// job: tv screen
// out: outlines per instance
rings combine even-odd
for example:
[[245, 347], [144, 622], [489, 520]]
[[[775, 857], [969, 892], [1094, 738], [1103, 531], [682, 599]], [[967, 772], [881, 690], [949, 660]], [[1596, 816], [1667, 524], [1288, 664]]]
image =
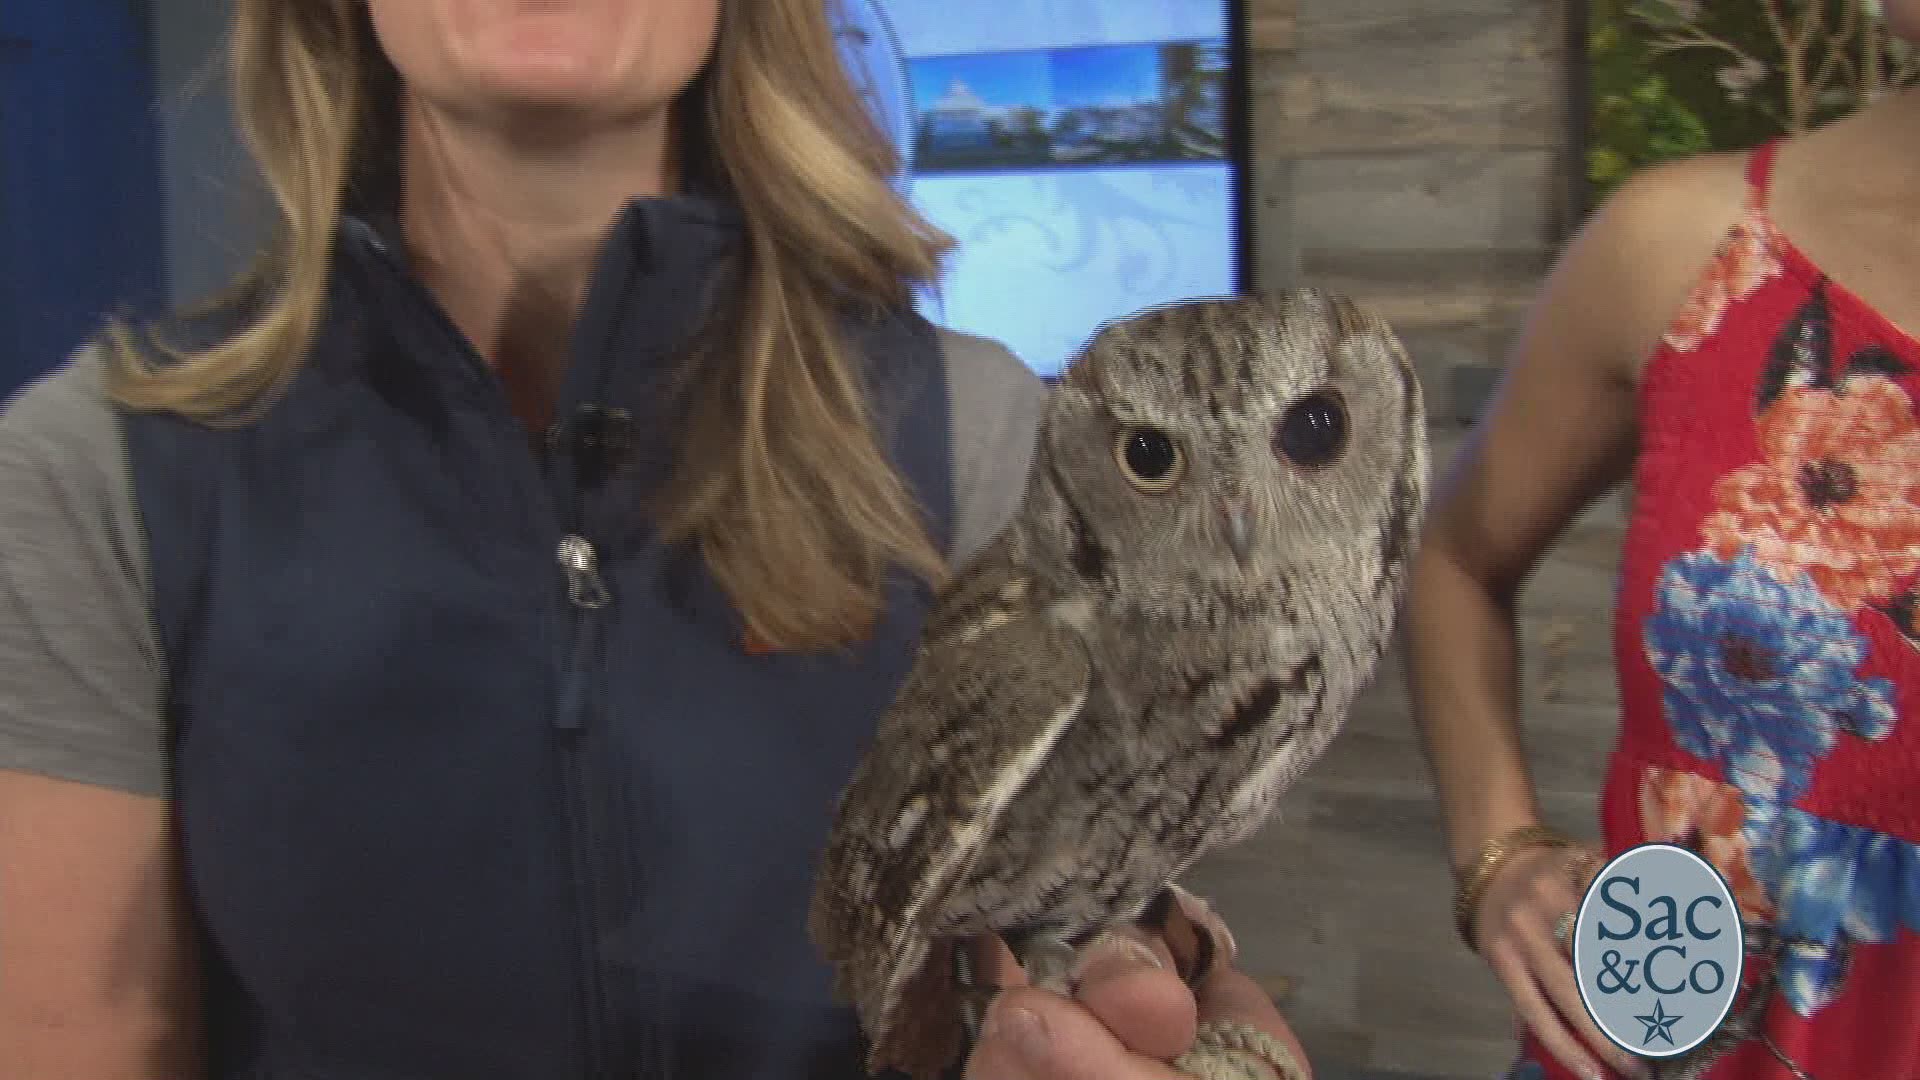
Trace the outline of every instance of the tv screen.
[[1041, 375], [1053, 376], [1096, 328], [1109, 319], [1169, 300], [1234, 293], [1243, 288], [1245, 257], [1244, 164], [1236, 0], [840, 0], [840, 36], [849, 65], [908, 166], [902, 182], [920, 211], [959, 242], [940, 284], [921, 299], [923, 314], [937, 323], [1002, 341]]

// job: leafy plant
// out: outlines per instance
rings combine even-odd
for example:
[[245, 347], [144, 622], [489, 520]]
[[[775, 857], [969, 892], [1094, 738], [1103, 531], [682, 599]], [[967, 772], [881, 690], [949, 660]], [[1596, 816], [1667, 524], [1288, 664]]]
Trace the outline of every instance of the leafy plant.
[[1590, 196], [1596, 203], [1641, 166], [1707, 151], [1743, 148], [1780, 134], [1799, 132], [1845, 114], [1920, 78], [1920, 52], [1887, 34], [1873, 0], [1590, 0], [1587, 43], [1591, 102], [1587, 170]]

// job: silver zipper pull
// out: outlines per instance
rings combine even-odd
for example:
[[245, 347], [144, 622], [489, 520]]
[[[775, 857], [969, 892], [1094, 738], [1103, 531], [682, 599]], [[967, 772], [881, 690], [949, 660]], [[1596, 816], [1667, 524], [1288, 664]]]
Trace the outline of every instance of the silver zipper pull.
[[610, 601], [610, 595], [604, 585], [597, 566], [597, 554], [589, 541], [577, 535], [566, 535], [560, 541], [557, 557], [567, 581], [568, 595], [572, 603], [581, 608], [595, 610], [602, 608]]

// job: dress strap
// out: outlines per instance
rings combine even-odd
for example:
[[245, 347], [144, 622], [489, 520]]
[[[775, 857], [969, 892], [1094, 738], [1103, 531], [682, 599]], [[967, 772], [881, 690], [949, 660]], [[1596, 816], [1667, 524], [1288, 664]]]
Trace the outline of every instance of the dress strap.
[[1750, 209], [1764, 212], [1767, 208], [1769, 192], [1779, 140], [1773, 139], [1761, 144], [1749, 152], [1746, 169], [1746, 178], [1748, 186], [1748, 200]]

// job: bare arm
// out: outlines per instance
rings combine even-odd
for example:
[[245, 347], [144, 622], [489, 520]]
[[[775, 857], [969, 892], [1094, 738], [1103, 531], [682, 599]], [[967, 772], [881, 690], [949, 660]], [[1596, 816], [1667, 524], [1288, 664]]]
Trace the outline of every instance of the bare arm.
[[147, 606], [145, 559], [113, 415], [104, 402], [93, 357], [84, 355], [0, 408], [0, 1077], [16, 1080], [198, 1080], [202, 1075], [193, 935], [180, 892], [177, 849], [167, 799], [166, 737], [159, 704], [163, 679]]
[[[1440, 794], [1453, 866], [1468, 864], [1485, 842], [1539, 818], [1522, 744], [1515, 604], [1525, 580], [1557, 537], [1591, 500], [1627, 476], [1638, 442], [1638, 388], [1643, 364], [1744, 205], [1741, 159], [1705, 158], [1651, 170], [1617, 192], [1568, 247], [1535, 303], [1497, 394], [1432, 507], [1407, 606], [1407, 673], [1415, 717]], [[1629, 1076], [1645, 1075], [1645, 1066], [1600, 1035], [1574, 987], [1571, 964], [1553, 937], [1554, 922], [1579, 904], [1573, 881], [1555, 852], [1532, 851], [1511, 857], [1487, 884], [1475, 914], [1475, 942], [1529, 1028], [1561, 1063], [1581, 1076], [1596, 1076], [1600, 1059]]]
[[1409, 678], [1414, 714], [1441, 793], [1454, 865], [1466, 862], [1490, 838], [1536, 820], [1537, 808], [1519, 737], [1515, 605], [1522, 583], [1576, 515], [1628, 474], [1636, 447], [1637, 386], [1640, 368], [1743, 204], [1739, 160], [1716, 157], [1652, 170], [1619, 191], [1569, 246], [1536, 301], [1494, 400], [1437, 496], [1415, 568], [1408, 613]]
[[201, 1076], [196, 973], [179, 886], [175, 846], [166, 805], [156, 799], [15, 771], [0, 771], [0, 1064], [5, 1075], [36, 1080], [181, 1080]]
[[[1406, 624], [1412, 709], [1441, 795], [1451, 859], [1457, 868], [1471, 862], [1485, 841], [1538, 821], [1538, 809], [1520, 738], [1515, 610], [1519, 590], [1546, 550], [1584, 507], [1627, 475], [1637, 446], [1637, 397], [1642, 365], [1742, 207], [1744, 188], [1739, 159], [1707, 158], [1649, 171], [1618, 192], [1569, 247], [1540, 294], [1491, 406], [1437, 497], [1416, 563]], [[1626, 1075], [1645, 1075], [1645, 1066], [1601, 1035], [1580, 1001], [1570, 964], [1553, 937], [1555, 921], [1579, 903], [1574, 884], [1553, 853], [1534, 851], [1510, 858], [1487, 884], [1476, 913], [1475, 942], [1529, 1028], [1561, 1063], [1579, 1075], [1596, 1075], [1599, 1059]]]

